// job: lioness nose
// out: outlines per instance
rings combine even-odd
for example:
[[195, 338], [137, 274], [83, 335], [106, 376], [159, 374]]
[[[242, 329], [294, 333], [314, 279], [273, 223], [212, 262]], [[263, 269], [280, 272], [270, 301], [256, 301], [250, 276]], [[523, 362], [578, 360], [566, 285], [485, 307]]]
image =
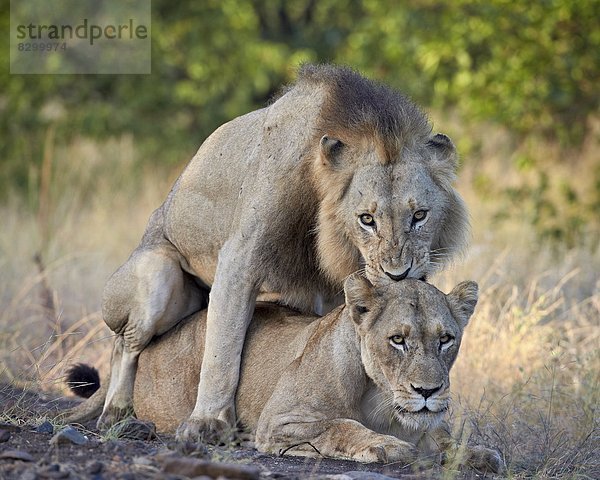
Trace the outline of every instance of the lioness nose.
[[415, 391], [421, 395], [426, 399], [442, 388], [442, 385], [439, 386], [431, 389], [427, 389], [419, 387], [415, 387], [415, 386], [411, 384], [411, 386]]
[[402, 273], [398, 275], [393, 274], [389, 271], [385, 271], [386, 275], [390, 278], [395, 281], [399, 281], [405, 279], [408, 275], [408, 274], [411, 269], [411, 267], [409, 267]]

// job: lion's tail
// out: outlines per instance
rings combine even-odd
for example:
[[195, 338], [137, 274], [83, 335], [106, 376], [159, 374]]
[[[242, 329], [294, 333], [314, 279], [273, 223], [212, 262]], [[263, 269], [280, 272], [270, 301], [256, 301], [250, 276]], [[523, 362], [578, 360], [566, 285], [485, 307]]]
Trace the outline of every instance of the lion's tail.
[[67, 377], [66, 382], [73, 393], [86, 398], [84, 402], [65, 412], [61, 416], [61, 420], [67, 423], [83, 423], [98, 417], [102, 411], [105, 402], [108, 389], [108, 381], [100, 382], [98, 371], [94, 368], [84, 364], [76, 364], [67, 371]]
[[77, 395], [86, 398], [91, 397], [101, 386], [98, 370], [85, 364], [79, 363], [70, 367], [66, 374], [66, 382], [72, 392]]

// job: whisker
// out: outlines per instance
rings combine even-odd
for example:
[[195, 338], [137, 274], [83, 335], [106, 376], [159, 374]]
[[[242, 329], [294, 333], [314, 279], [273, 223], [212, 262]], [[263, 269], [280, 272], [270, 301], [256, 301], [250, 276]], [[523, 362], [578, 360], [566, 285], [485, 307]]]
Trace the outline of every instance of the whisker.
[[368, 416], [371, 420], [375, 420], [377, 416], [378, 416], [387, 409], [393, 406], [393, 396], [391, 396], [386, 392], [378, 392], [372, 397], [372, 401], [378, 402], [375, 408], [369, 412]]
[[436, 249], [431, 250], [431, 252], [449, 251], [453, 251], [454, 249], [455, 248], [445, 247], [441, 247]]

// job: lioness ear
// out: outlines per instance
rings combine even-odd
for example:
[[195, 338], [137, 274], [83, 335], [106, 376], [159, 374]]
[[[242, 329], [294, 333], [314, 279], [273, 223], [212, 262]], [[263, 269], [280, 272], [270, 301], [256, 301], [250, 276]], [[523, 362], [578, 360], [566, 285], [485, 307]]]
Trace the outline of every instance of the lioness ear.
[[439, 133], [430, 138], [427, 144], [433, 154], [432, 168], [434, 176], [447, 182], [450, 183], [454, 180], [455, 175], [458, 164], [458, 157], [455, 146], [449, 137], [443, 134]]
[[321, 160], [324, 164], [328, 163], [334, 165], [336, 162], [344, 144], [339, 140], [325, 135], [320, 139], [320, 144]]
[[478, 286], [476, 282], [470, 281], [465, 281], [457, 285], [447, 296], [448, 301], [451, 309], [458, 322], [460, 323], [461, 328], [465, 328], [473, 313], [478, 300]]
[[344, 284], [345, 302], [347, 308], [350, 308], [353, 321], [360, 324], [363, 316], [370, 311], [373, 305], [374, 295], [375, 294], [373, 286], [368, 279], [357, 273], [355, 273], [348, 276]]

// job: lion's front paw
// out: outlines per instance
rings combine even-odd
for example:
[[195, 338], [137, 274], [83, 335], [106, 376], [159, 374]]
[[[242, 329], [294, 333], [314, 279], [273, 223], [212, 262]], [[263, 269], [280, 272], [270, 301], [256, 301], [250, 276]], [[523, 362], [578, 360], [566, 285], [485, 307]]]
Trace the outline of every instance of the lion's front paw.
[[400, 463], [406, 465], [414, 462], [417, 457], [417, 451], [416, 446], [410, 443], [395, 439], [385, 440], [366, 447], [357, 452], [354, 456], [355, 459], [364, 463]]
[[216, 444], [226, 444], [233, 440], [235, 431], [229, 424], [221, 420], [214, 418], [196, 418], [190, 417], [179, 426], [176, 433], [176, 440], [183, 442], [196, 442]]
[[134, 411], [132, 406], [128, 406], [121, 408], [113, 406], [107, 405], [107, 406], [102, 413], [99, 418], [96, 425], [99, 431], [103, 431], [107, 430], [116, 424], [122, 421], [127, 418], [135, 415]]
[[469, 447], [467, 462], [469, 467], [481, 472], [501, 473], [506, 468], [500, 455], [497, 451], [480, 446]]

